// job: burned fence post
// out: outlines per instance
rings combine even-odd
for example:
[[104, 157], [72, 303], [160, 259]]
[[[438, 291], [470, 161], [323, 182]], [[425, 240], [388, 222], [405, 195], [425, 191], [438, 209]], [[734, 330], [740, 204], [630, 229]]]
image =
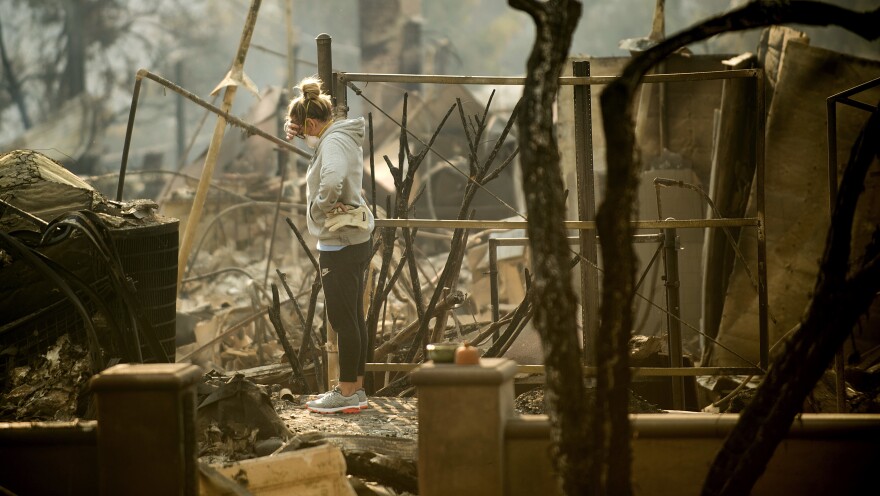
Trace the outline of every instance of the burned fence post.
[[325, 33], [321, 33], [316, 37], [317, 53], [318, 75], [322, 82], [322, 91], [330, 95], [332, 100], [335, 97], [333, 72], [332, 69], [332, 40], [331, 36]]
[[296, 386], [300, 387], [302, 391], [308, 391], [308, 386], [304, 376], [302, 365], [298, 357], [289, 341], [281, 318], [279, 296], [277, 285], [273, 283], [271, 286], [273, 301], [268, 310], [268, 315], [278, 337], [279, 341], [283, 348], [287, 359], [291, 366], [294, 376], [294, 381]]
[[295, 296], [292, 292], [286, 280], [286, 274], [277, 269], [276, 271], [291, 301], [298, 319], [303, 329], [303, 336], [298, 354], [302, 358], [311, 355], [313, 358], [313, 367], [316, 384], [323, 384], [321, 343], [312, 326], [318, 294], [322, 286], [320, 273], [316, 273], [311, 290], [307, 317], [304, 317]]

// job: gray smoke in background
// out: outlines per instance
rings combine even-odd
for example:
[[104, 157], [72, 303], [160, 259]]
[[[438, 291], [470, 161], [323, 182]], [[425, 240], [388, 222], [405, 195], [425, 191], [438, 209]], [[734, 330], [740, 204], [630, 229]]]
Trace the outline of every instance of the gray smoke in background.
[[[506, 2], [495, 0], [461, 0], [456, 2], [423, 2], [422, 6], [426, 20], [426, 40], [443, 36], [448, 37], [462, 61], [461, 73], [503, 75], [522, 74], [534, 37], [533, 21], [524, 13], [509, 8]], [[572, 43], [571, 54], [605, 57], [612, 56], [627, 56], [628, 52], [618, 47], [620, 40], [646, 36], [650, 33], [655, 0], [608, 0], [604, 1], [584, 1], [583, 13]], [[748, 0], [666, 0], [666, 36], [671, 35], [701, 21], [746, 4]], [[867, 58], [880, 58], [880, 42], [870, 43], [840, 28], [791, 26], [807, 33], [813, 45]], [[718, 53], [736, 54], [755, 51], [761, 30], [753, 30], [749, 32], [723, 35], [690, 47], [695, 54]], [[877, 0], [833, 0], [826, 2], [849, 8], [865, 10], [877, 7]]]

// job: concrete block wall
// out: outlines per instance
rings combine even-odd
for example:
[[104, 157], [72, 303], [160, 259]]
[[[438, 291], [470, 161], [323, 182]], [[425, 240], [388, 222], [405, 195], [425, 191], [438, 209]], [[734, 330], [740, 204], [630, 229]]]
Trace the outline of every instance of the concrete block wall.
[[[411, 378], [419, 391], [419, 482], [421, 495], [496, 495], [521, 496], [561, 494], [553, 473], [549, 420], [545, 415], [517, 415], [513, 408], [513, 378], [516, 368], [515, 363], [505, 359], [489, 359], [476, 366], [435, 365], [429, 362], [413, 371]], [[861, 488], [874, 487], [874, 473], [880, 462], [880, 414], [803, 414], [795, 420], [786, 439], [778, 446], [765, 472], [752, 491], [753, 496], [849, 494], [862, 494]], [[631, 414], [633, 455], [632, 476], [634, 493], [655, 496], [698, 495], [716, 453], [740, 416], [735, 414]]]

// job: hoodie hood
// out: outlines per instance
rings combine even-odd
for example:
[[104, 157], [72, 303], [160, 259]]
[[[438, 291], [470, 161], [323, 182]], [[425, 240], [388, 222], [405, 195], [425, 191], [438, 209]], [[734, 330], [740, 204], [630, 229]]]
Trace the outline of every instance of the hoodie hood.
[[325, 131], [321, 136], [321, 139], [318, 144], [318, 148], [326, 138], [333, 133], [340, 133], [351, 138], [356, 146], [362, 146], [365, 126], [364, 120], [361, 116], [360, 118], [347, 119], [333, 122]]

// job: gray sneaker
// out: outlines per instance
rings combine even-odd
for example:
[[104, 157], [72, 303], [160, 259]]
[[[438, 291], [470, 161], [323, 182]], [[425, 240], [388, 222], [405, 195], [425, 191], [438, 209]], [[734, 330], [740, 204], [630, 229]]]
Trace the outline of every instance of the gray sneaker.
[[359, 401], [359, 407], [361, 410], [369, 408], [369, 404], [368, 401], [367, 396], [364, 389], [361, 388], [356, 391]]
[[334, 389], [322, 395], [316, 399], [306, 404], [308, 410], [313, 412], [326, 414], [335, 413], [359, 413], [361, 409], [359, 405], [359, 399], [357, 393], [350, 396], [343, 396], [338, 388]]
[[[363, 410], [369, 408], [368, 398], [363, 388], [359, 388], [356, 392], [359, 402], [359, 408]], [[334, 388], [334, 389], [324, 393], [322, 393], [316, 397], [316, 399], [306, 403], [308, 404], [315, 401], [325, 396], [338, 389], [338, 386]]]

